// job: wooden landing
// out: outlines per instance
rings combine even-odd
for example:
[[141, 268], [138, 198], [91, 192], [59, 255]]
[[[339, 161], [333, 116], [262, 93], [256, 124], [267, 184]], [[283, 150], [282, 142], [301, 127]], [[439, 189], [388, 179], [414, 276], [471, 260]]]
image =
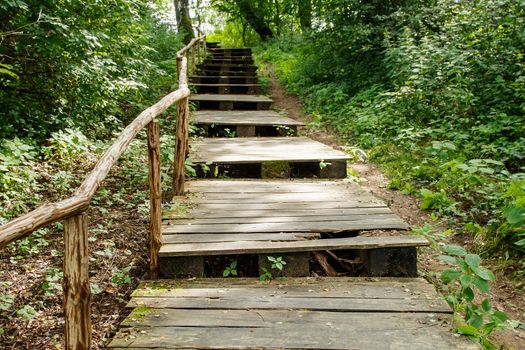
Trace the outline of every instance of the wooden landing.
[[321, 143], [305, 137], [295, 137], [291, 138], [281, 137], [270, 137], [266, 138], [245, 138], [239, 139], [225, 138], [203, 139], [192, 142], [191, 146], [190, 157], [194, 163], [252, 163], [278, 161], [296, 162], [345, 161], [350, 158], [346, 154]]
[[304, 124], [288, 117], [285, 117], [274, 111], [268, 110], [264, 111], [196, 111], [192, 113], [192, 118], [195, 123], [205, 125], [262, 125], [300, 126]]
[[480, 349], [476, 344], [463, 337], [456, 337], [450, 329], [451, 310], [430, 284], [422, 279], [411, 278], [399, 279], [313, 278], [297, 278], [261, 283], [254, 279], [219, 279], [209, 280], [145, 282], [133, 293], [133, 297], [127, 307], [135, 309], [122, 323], [119, 331], [108, 347], [112, 349], [311, 349], [364, 349], [369, 350], [390, 349], [417, 350], [454, 349], [469, 350]]

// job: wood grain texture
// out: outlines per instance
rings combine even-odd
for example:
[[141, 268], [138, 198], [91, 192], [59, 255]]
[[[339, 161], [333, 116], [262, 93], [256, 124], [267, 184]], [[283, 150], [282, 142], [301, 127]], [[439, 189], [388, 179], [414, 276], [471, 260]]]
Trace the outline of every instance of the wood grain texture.
[[69, 218], [64, 221], [64, 255], [63, 282], [64, 304], [65, 330], [65, 341], [67, 350], [91, 349], [91, 312], [90, 308], [91, 294], [89, 280], [89, 265], [88, 242], [87, 217], [84, 213]]
[[205, 163], [209, 162], [218, 163], [252, 163], [270, 161], [309, 162], [315, 162], [335, 160], [346, 160], [350, 157], [342, 152], [323, 144], [304, 137], [277, 137], [255, 138], [246, 137], [248, 138], [217, 138], [200, 140], [193, 142], [190, 153], [194, 163]]
[[279, 253], [330, 250], [354, 250], [389, 248], [410, 247], [429, 246], [429, 241], [422, 237], [413, 236], [374, 237], [359, 237], [322, 239], [314, 240], [303, 240], [290, 242], [286, 241], [281, 242], [267, 241], [247, 241], [225, 242], [194, 243], [178, 244], [164, 244], [160, 250], [159, 255], [164, 257], [173, 256], [225, 255], [240, 254]]
[[158, 275], [158, 252], [162, 244], [162, 201], [161, 178], [161, 166], [160, 143], [160, 127], [158, 121], [153, 121], [148, 124], [148, 158], [150, 201], [150, 278], [155, 279]]
[[289, 278], [264, 284], [259, 283], [257, 279], [204, 279], [145, 282], [136, 290], [128, 307], [138, 307], [122, 323], [120, 332], [108, 346], [112, 349], [242, 349], [364, 349], [377, 350], [390, 349], [431, 350], [435, 349], [468, 350], [481, 349], [476, 344], [453, 334], [449, 326], [451, 310], [428, 282], [418, 278], [387, 278], [375, 279], [349, 278]]
[[269, 125], [276, 125], [295, 126], [304, 125], [299, 121], [285, 117], [273, 111], [197, 111], [192, 113], [191, 119], [197, 124], [208, 125]]
[[224, 94], [225, 95], [217, 94], [195, 94], [190, 97], [190, 100], [195, 102], [202, 101], [206, 101], [229, 102], [242, 102], [244, 103], [249, 102], [251, 103], [266, 102], [270, 103], [274, 101], [266, 96], [260, 95], [246, 95]]

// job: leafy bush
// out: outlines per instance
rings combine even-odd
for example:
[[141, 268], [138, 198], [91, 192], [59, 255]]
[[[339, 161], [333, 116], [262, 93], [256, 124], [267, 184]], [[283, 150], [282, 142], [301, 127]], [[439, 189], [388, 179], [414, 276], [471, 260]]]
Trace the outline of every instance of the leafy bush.
[[359, 2], [338, 0], [323, 4], [319, 17], [330, 26], [320, 26], [311, 32], [293, 37], [281, 37], [258, 46], [256, 53], [262, 59], [272, 62], [279, 77], [289, 90], [301, 94], [307, 112], [313, 116], [311, 126], [328, 127], [336, 131], [351, 145], [366, 149], [372, 161], [382, 164], [391, 179], [390, 187], [421, 197], [422, 207], [448, 217], [450, 223], [463, 224], [464, 232], [477, 234], [481, 249], [512, 258], [523, 259], [523, 189], [525, 149], [525, 121], [523, 117], [525, 102], [525, 64], [523, 59], [525, 16], [521, 3], [509, 0], [498, 0], [463, 2], [448, 0], [412, 2], [404, 1], [382, 6], [366, 5]]

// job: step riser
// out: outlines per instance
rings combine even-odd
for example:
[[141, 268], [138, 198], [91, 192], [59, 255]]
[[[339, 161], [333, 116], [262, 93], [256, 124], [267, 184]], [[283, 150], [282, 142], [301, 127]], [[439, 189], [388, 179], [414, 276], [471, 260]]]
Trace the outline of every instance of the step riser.
[[211, 77], [207, 77], [190, 77], [190, 82], [197, 84], [258, 84], [258, 77], [225, 77], [219, 76]]
[[267, 110], [271, 108], [272, 102], [245, 102], [223, 101], [199, 101], [201, 102], [196, 102], [199, 110]]
[[234, 53], [239, 54], [241, 53], [247, 55], [251, 55], [252, 51], [250, 48], [210, 48], [209, 51], [216, 54], [225, 54]]
[[[334, 160], [325, 160], [328, 164], [321, 170], [319, 166], [320, 160], [315, 162], [269, 162], [248, 163], [236, 164], [219, 162], [209, 165], [210, 171], [205, 174], [201, 169], [197, 169], [197, 177], [202, 178], [214, 178], [214, 174], [223, 175], [232, 178], [250, 178], [255, 179], [262, 178], [266, 179], [275, 178], [311, 178], [334, 179], [342, 179], [347, 177], [347, 166], [346, 161]], [[194, 162], [196, 165], [200, 162]], [[275, 165], [279, 163], [279, 167]], [[243, 137], [250, 137], [246, 135]]]
[[271, 125], [266, 126], [234, 125], [215, 125], [213, 128], [209, 125], [197, 124], [196, 125], [203, 129], [204, 137], [223, 137], [227, 133], [225, 129], [231, 130], [235, 130], [235, 137], [251, 137], [255, 136], [262, 137], [291, 136], [297, 136], [297, 126], [286, 126], [286, 131], [282, 132], [283, 129], [277, 126]]
[[[415, 247], [406, 247], [404, 248], [386, 248], [338, 251], [336, 255], [356, 261], [355, 268], [356, 275], [364, 275], [372, 277], [417, 277], [417, 251]], [[250, 265], [257, 264], [259, 276], [264, 273], [263, 267], [272, 273], [273, 277], [306, 277], [311, 275], [309, 252], [271, 252], [258, 254], [250, 254], [244, 258], [253, 259]], [[206, 269], [206, 261], [216, 260], [218, 256], [192, 256], [188, 257], [161, 257], [159, 261], [159, 271], [162, 278], [185, 278], [189, 275], [196, 277], [209, 277], [210, 271]], [[282, 271], [272, 270], [267, 256], [277, 257], [282, 256], [287, 263]], [[235, 255], [223, 255], [224, 259], [237, 260]], [[258, 277], [256, 276], [242, 276], [246, 277]]]
[[253, 59], [249, 58], [241, 59], [243, 58], [237, 59], [230, 59], [232, 58], [226, 59], [217, 59], [213, 58], [215, 59], [208, 59], [204, 62], [210, 64], [215, 64], [236, 65], [253, 65], [254, 63]]
[[206, 75], [210, 77], [249, 77], [257, 79], [257, 75], [255, 71], [251, 72], [239, 71], [223, 70], [225, 71], [217, 70], [211, 70], [205, 69], [207, 70], [199, 70], [199, 75]]
[[197, 93], [202, 94], [211, 94], [209, 93], [218, 94], [247, 94], [256, 95], [261, 94], [261, 86], [225, 86], [221, 87], [205, 86], [197, 86]]
[[255, 72], [258, 68], [252, 65], [229, 65], [223, 64], [225, 65], [206, 64], [203, 64], [201, 65], [197, 65], [198, 70], [213, 71], [232, 71], [239, 72], [237, 71], [246, 72]]

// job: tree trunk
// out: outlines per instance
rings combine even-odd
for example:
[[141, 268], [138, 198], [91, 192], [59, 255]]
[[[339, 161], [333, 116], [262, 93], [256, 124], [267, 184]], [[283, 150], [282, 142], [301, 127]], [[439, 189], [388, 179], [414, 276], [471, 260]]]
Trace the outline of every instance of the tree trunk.
[[183, 35], [183, 40], [187, 45], [194, 37], [193, 29], [191, 20], [189, 12], [189, 0], [174, 0], [175, 12], [176, 16], [178, 33]]
[[312, 23], [312, 5], [311, 0], [299, 0], [298, 3], [298, 14], [300, 22], [301, 29], [303, 32], [311, 29]]
[[241, 14], [258, 35], [264, 40], [272, 37], [273, 33], [270, 27], [265, 21], [263, 14], [259, 13], [255, 8], [253, 2], [250, 0], [235, 0], [235, 2], [239, 8]]

